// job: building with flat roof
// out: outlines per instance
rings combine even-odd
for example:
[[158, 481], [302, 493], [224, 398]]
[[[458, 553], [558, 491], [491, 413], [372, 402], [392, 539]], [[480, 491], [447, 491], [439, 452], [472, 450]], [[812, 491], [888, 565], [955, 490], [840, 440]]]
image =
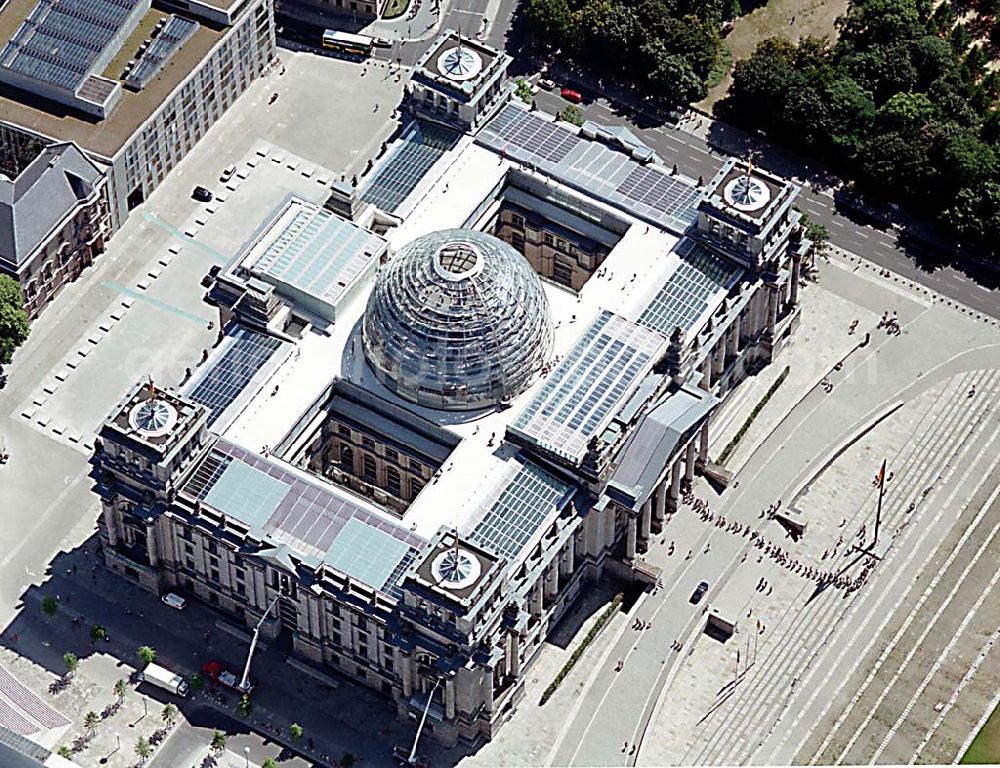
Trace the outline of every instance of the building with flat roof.
[[[783, 203], [764, 215], [761, 228], [778, 235], [752, 259], [712, 245], [713, 224], [730, 214], [704, 206], [707, 190], [669, 170], [632, 135], [591, 125], [586, 132], [508, 103], [473, 136], [456, 133], [429, 149], [426, 124], [405, 131], [351, 200], [337, 199], [336, 207], [386, 242], [378, 276], [341, 297], [332, 316], [318, 317], [307, 294], [280, 287], [269, 266], [267, 242], [297, 242], [284, 202], [213, 286], [226, 322], [224, 338], [179, 392], [160, 393], [138, 384], [107, 419], [94, 452], [101, 502], [100, 537], [108, 566], [154, 591], [179, 590], [217, 606], [239, 622], [287, 639], [298, 657], [387, 694], [402, 718], [427, 716], [428, 730], [445, 745], [490, 738], [523, 694], [525, 676], [547, 634], [584, 590], [605, 577], [654, 585], [659, 574], [642, 557], [697, 471], [726, 479], [708, 456], [708, 424], [719, 405], [748, 371], [771, 361], [798, 321], [797, 264], [808, 245]], [[508, 218], [512, 201], [559, 245], [531, 257]], [[545, 260], [578, 258], [570, 285]], [[233, 301], [227, 287], [242, 268], [246, 291]], [[583, 236], [605, 248], [598, 262], [581, 249]], [[258, 310], [239, 311], [248, 295]]]
[[160, 0], [131, 3], [123, 0], [11, 0], [0, 11], [0, 33], [8, 41], [0, 53], [0, 142], [73, 142], [104, 170], [112, 232], [122, 225], [131, 210], [143, 201], [275, 56], [273, 9], [271, 0]]

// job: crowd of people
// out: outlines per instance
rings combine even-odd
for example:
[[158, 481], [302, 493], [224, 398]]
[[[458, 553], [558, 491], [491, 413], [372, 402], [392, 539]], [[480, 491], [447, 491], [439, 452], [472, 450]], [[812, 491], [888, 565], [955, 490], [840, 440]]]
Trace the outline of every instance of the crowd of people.
[[[752, 529], [749, 524], [727, 519], [722, 515], [714, 512], [706, 500], [695, 495], [689, 488], [685, 488], [682, 497], [683, 503], [693, 508], [694, 512], [705, 522], [723, 529], [728, 533], [747, 538], [758, 552], [758, 564], [766, 557], [790, 571], [814, 582], [821, 588], [832, 587], [843, 590], [846, 596], [861, 588], [867, 580], [873, 566], [873, 561], [868, 560], [859, 575], [853, 577], [843, 574], [835, 569], [826, 569], [813, 565], [809, 565], [757, 531]], [[782, 503], [780, 499], [761, 511], [758, 519], [775, 520]], [[763, 577], [757, 585], [757, 590], [771, 595], [772, 587]], [[841, 535], [833, 552], [833, 558], [844, 541]], [[857, 535], [863, 540], [867, 529], [863, 524]], [[833, 559], [828, 549], [821, 560]], [[688, 552], [686, 560], [694, 556], [693, 550]], [[673, 541], [667, 553], [673, 553]], [[852, 549], [848, 548], [843, 554], [848, 555]], [[748, 553], [744, 553], [743, 562], [747, 559]]]

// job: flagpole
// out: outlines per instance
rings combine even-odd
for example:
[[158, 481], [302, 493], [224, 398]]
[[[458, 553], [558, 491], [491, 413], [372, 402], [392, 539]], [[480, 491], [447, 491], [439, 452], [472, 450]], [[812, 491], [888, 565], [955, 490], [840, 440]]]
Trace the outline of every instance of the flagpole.
[[872, 546], [878, 543], [878, 538], [880, 526], [880, 522], [882, 503], [884, 492], [885, 474], [887, 459], [884, 459], [879, 475], [880, 480], [875, 523], [874, 536]]

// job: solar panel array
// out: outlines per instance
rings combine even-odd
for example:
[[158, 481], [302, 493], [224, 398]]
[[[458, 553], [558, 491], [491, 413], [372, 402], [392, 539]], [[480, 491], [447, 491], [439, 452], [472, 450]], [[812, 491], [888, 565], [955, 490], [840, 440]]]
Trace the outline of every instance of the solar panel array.
[[427, 541], [397, 523], [367, 509], [363, 504], [327, 485], [314, 482], [277, 461], [249, 451], [220, 438], [185, 485], [184, 492], [192, 495], [236, 520], [260, 529], [274, 543], [284, 543], [301, 556], [319, 558], [338, 571], [361, 581], [373, 588], [392, 593], [400, 578]]
[[638, 382], [640, 376], [666, 343], [665, 337], [604, 309], [588, 328], [514, 422], [510, 429], [550, 452], [578, 463], [583, 459], [590, 439], [606, 426], [615, 407], [624, 401]]
[[40, 0], [0, 53], [0, 66], [28, 77], [74, 92], [88, 75], [93, 63], [115, 37], [136, 6], [129, 0]]
[[358, 275], [385, 247], [385, 241], [377, 235], [321, 207], [294, 202], [290, 204], [297, 207], [295, 213], [278, 236], [254, 262], [253, 271], [264, 274], [332, 304], [336, 302]]
[[487, 127], [500, 145], [496, 148], [516, 154], [520, 151], [526, 151], [538, 159], [556, 163], [564, 159], [581, 141], [578, 136], [555, 123], [543, 119], [533, 113], [518, 109], [504, 108]]
[[197, 29], [197, 23], [192, 20], [171, 14], [164, 26], [141, 56], [124, 81], [128, 87], [141, 90], [161, 71], [171, 57]]
[[288, 344], [279, 339], [241, 327], [227, 338], [225, 350], [215, 362], [188, 385], [187, 394], [194, 401], [206, 406], [210, 412], [209, 426], [214, 423], [244, 390], [253, 378], [281, 347]]
[[461, 134], [455, 131], [430, 123], [414, 122], [414, 128], [377, 169], [359, 196], [363, 201], [373, 204], [383, 211], [394, 212], [414, 190], [430, 169], [445, 153], [456, 146]]
[[526, 461], [502, 491], [488, 511], [467, 538], [471, 542], [498, 556], [513, 560], [551, 513], [561, 511], [573, 496], [574, 488], [533, 464]]
[[694, 183], [684, 177], [670, 175], [661, 164], [637, 162], [630, 154], [597, 141], [582, 138], [565, 124], [548, 120], [537, 113], [509, 104], [477, 134], [477, 142], [512, 159], [525, 163], [569, 186], [585, 192], [620, 208], [643, 220], [649, 221], [681, 235], [697, 219], [697, 207], [702, 193]]
[[722, 289], [729, 289], [742, 274], [742, 270], [704, 245], [689, 238], [683, 238], [674, 249], [681, 257], [681, 264], [657, 292], [636, 322], [669, 337], [678, 326], [686, 333], [705, 311], [711, 298]]

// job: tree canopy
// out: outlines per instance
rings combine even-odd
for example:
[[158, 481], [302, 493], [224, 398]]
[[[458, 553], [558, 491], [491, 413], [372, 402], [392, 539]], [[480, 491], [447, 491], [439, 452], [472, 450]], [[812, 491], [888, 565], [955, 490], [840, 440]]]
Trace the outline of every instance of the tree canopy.
[[840, 35], [836, 44], [808, 37], [796, 45], [780, 37], [762, 41], [749, 58], [736, 64], [730, 94], [723, 108], [730, 118], [749, 127], [763, 129], [771, 138], [816, 155], [856, 181], [859, 188], [906, 204], [917, 212], [931, 216], [955, 233], [996, 253], [1000, 245], [1000, 112], [996, 104], [1000, 89], [1000, 76], [987, 70], [985, 52], [960, 23], [951, 0], [946, 0], [933, 11], [927, 0], [853, 0], [846, 15], [837, 21]]
[[29, 331], [27, 316], [23, 307], [23, 297], [19, 286], [13, 279], [5, 275], [0, 275], [0, 366], [10, 363], [14, 352], [27, 338]]
[[724, 16], [733, 9], [732, 3], [721, 0], [525, 0], [521, 7], [524, 18], [539, 41], [584, 62], [598, 75], [611, 76], [640, 85], [649, 93], [674, 105], [687, 104], [705, 97], [707, 78], [721, 51], [719, 28]]

